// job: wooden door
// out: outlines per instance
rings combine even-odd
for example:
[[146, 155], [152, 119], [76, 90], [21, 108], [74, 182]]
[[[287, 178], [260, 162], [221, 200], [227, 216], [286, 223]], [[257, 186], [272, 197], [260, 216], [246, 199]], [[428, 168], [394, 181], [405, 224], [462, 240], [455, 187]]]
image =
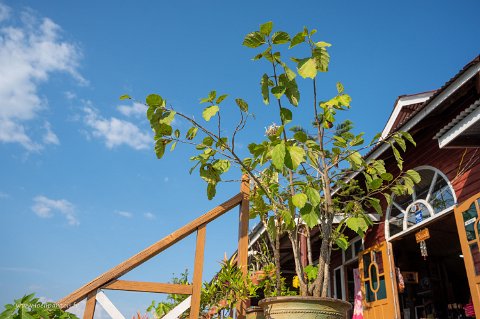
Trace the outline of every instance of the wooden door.
[[399, 319], [399, 310], [397, 294], [396, 278], [394, 268], [393, 257], [391, 253], [391, 244], [387, 242], [382, 243], [367, 249], [359, 253], [359, 269], [361, 281], [361, 287], [363, 298], [363, 315], [365, 319], [382, 319], [386, 318]]
[[480, 243], [480, 222], [480, 193], [476, 194], [476, 195], [464, 202], [455, 209], [455, 217], [465, 264], [469, 283], [470, 290], [474, 306], [477, 319], [480, 319], [480, 249], [479, 251]]

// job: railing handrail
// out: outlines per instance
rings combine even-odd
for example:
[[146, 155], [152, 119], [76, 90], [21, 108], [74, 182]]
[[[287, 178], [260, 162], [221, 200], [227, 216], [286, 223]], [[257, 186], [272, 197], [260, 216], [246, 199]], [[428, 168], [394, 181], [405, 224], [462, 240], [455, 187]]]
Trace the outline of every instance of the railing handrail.
[[[200, 227], [209, 223], [239, 205], [245, 204], [246, 199], [248, 202], [248, 194], [245, 193], [245, 187], [242, 187], [241, 192], [218, 206], [160, 240], [133, 256], [106, 272], [91, 281], [57, 302], [60, 308], [64, 310], [69, 308], [83, 299], [95, 294], [96, 290], [101, 288], [112, 281], [117, 279], [131, 270], [140, 265], [194, 232]], [[242, 181], [245, 183], [245, 179]]]

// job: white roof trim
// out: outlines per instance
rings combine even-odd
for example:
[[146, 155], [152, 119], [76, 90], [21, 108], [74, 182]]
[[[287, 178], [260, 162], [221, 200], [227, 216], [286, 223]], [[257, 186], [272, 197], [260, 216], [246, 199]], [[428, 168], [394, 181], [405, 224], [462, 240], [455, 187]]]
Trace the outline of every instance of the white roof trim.
[[382, 139], [386, 138], [390, 132], [394, 123], [403, 107], [409, 105], [420, 103], [422, 103], [429, 99], [434, 93], [433, 90], [432, 92], [428, 92], [412, 95], [400, 97], [397, 101], [393, 111], [381, 135]]
[[438, 139], [439, 147], [442, 148], [446, 146], [463, 132], [465, 131], [475, 123], [480, 121], [480, 99], [479, 99], [463, 112], [437, 134], [442, 136], [436, 136]]
[[[399, 129], [402, 131], [409, 131], [429, 114], [450, 96], [456, 91], [464, 84], [473, 77], [480, 71], [480, 62], [470, 67], [468, 70], [467, 70], [452, 83], [439, 94], [431, 101], [419, 112]], [[373, 152], [366, 160], [371, 159], [379, 157], [381, 154], [390, 148], [390, 144], [385, 143]], [[357, 175], [356, 174], [352, 174], [352, 178]]]

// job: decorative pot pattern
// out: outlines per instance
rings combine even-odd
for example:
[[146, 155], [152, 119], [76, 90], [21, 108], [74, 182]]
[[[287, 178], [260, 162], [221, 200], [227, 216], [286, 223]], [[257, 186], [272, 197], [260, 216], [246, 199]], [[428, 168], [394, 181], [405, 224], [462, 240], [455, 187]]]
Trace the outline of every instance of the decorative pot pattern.
[[294, 297], [279, 297], [267, 298], [260, 301], [259, 305], [263, 308], [265, 317], [267, 319], [289, 319], [293, 318], [304, 319], [344, 319], [348, 310], [352, 307], [350, 303], [344, 301], [331, 298], [292, 296]]

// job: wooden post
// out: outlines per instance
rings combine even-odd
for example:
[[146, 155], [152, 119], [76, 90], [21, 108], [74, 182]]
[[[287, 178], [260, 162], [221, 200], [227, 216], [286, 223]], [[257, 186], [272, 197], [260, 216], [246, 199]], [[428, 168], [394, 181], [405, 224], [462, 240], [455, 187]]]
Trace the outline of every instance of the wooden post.
[[95, 310], [96, 302], [96, 291], [97, 290], [93, 291], [87, 295], [87, 299], [84, 313], [83, 318], [84, 319], [93, 319]]
[[193, 283], [193, 289], [191, 302], [190, 315], [190, 319], [198, 319], [200, 310], [200, 302], [202, 283], [202, 278], [204, 258], [204, 253], [206, 233], [206, 225], [204, 224], [199, 226], [197, 232], [197, 236], [195, 258], [194, 264]]
[[[249, 219], [249, 207], [250, 185], [250, 181], [248, 175], [242, 175], [242, 182], [240, 191], [243, 196], [240, 206], [239, 219], [238, 259], [237, 265], [242, 271], [245, 277], [245, 280], [248, 273], [248, 241]], [[246, 315], [247, 302], [240, 304], [237, 310], [237, 319], [244, 319]]]

